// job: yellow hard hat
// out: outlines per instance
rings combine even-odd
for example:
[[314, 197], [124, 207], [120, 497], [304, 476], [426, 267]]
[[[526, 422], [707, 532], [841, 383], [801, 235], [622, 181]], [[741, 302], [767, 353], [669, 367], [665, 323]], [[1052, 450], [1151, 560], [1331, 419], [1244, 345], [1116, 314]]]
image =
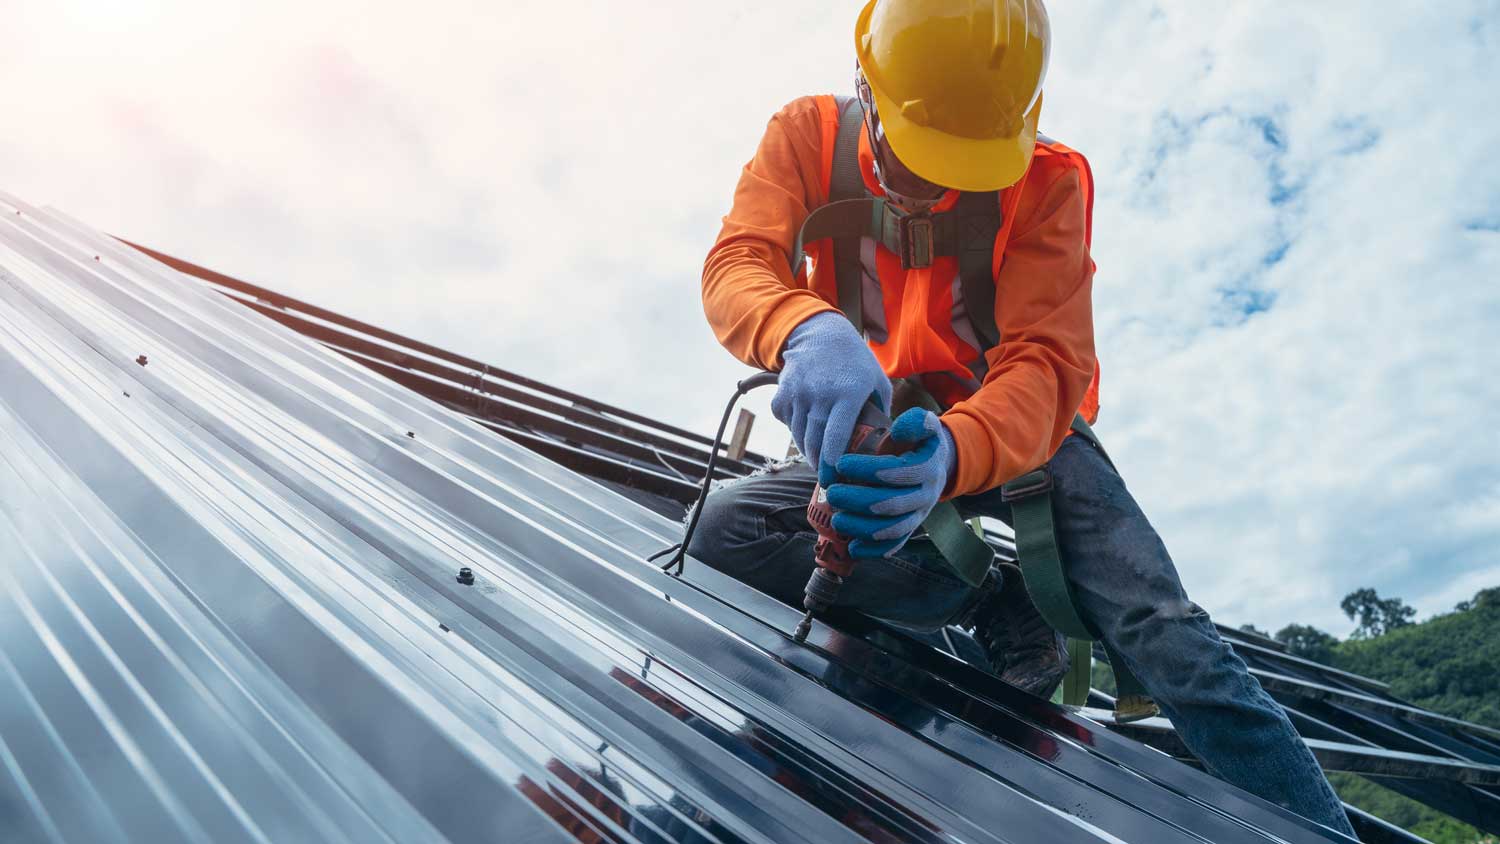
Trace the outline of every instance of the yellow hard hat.
[[914, 174], [939, 185], [966, 191], [988, 191], [1009, 187], [1024, 175], [1033, 152], [1050, 44], [1050, 26], [1042, 0], [869, 0], [856, 24], [856, 47], [859, 65], [870, 87], [879, 119], [892, 151]]

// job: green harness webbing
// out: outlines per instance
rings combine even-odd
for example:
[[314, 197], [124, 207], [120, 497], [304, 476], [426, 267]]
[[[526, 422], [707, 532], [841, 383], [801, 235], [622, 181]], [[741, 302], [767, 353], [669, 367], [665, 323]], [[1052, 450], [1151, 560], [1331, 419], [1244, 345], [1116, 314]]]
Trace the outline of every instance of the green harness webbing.
[[[994, 550], [983, 539], [982, 531], [975, 531], [970, 524], [962, 519], [954, 505], [949, 502], [941, 502], [931, 510], [921, 526], [927, 538], [964, 581], [974, 588], [982, 585], [994, 561]], [[912, 407], [921, 407], [933, 413], [941, 413], [941, 408], [931, 394], [917, 382], [911, 379], [898, 379], [894, 382], [891, 413], [893, 417]]]
[[[1018, 560], [1028, 592], [1038, 610], [1050, 626], [1069, 638], [1070, 670], [1064, 681], [1063, 701], [1071, 705], [1082, 705], [1086, 702], [1090, 684], [1092, 643], [1097, 640], [1104, 647], [1115, 676], [1117, 688], [1115, 719], [1121, 723], [1138, 720], [1158, 714], [1158, 709], [1140, 682], [1117, 653], [1077, 612], [1076, 602], [1057, 543], [1052, 502], [1053, 481], [1048, 467], [1044, 465], [1003, 485], [1001, 489], [1002, 499], [1010, 503]], [[1076, 435], [1084, 437], [1109, 463], [1109, 458], [1098, 438], [1081, 415], [1076, 415], [1071, 426]]]

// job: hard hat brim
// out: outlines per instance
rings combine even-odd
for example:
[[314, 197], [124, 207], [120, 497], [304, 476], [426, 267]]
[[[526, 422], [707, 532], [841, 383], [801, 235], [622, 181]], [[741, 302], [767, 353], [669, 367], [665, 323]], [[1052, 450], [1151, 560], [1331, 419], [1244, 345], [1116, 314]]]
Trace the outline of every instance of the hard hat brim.
[[1012, 186], [1025, 175], [1033, 155], [1042, 100], [1040, 95], [1025, 117], [1019, 135], [992, 139], [972, 139], [960, 137], [916, 124], [902, 115], [901, 106], [885, 96], [871, 79], [872, 94], [887, 141], [900, 162], [918, 176], [937, 185], [966, 192], [994, 191]]

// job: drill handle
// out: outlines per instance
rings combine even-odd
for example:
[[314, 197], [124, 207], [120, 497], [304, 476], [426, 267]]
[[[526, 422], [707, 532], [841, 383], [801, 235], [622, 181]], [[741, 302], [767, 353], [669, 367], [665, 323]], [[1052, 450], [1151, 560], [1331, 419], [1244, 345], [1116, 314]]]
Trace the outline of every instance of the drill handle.
[[899, 443], [891, 439], [889, 435], [893, 422], [889, 414], [882, 410], [872, 401], [864, 406], [859, 417], [848, 449], [848, 453], [892, 455], [901, 454], [913, 447], [913, 443]]
[[872, 399], [867, 402], [862, 409], [856, 424], [874, 429], [888, 431], [892, 424], [892, 420], [889, 414], [878, 406]]
[[872, 401], [865, 404], [861, 411], [851, 435], [847, 453], [860, 454], [877, 454], [886, 441], [891, 424], [890, 417]]

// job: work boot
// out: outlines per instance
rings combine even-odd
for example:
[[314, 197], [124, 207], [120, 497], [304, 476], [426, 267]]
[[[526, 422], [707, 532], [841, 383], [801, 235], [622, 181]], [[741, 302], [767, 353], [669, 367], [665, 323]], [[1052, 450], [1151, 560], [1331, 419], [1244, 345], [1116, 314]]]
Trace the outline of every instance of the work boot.
[[1049, 699], [1067, 672], [1069, 666], [1066, 639], [1043, 619], [1028, 595], [1019, 568], [1007, 564], [999, 567], [1002, 575], [999, 589], [983, 596], [975, 607], [971, 617], [973, 633], [1002, 680], [1040, 698]]

